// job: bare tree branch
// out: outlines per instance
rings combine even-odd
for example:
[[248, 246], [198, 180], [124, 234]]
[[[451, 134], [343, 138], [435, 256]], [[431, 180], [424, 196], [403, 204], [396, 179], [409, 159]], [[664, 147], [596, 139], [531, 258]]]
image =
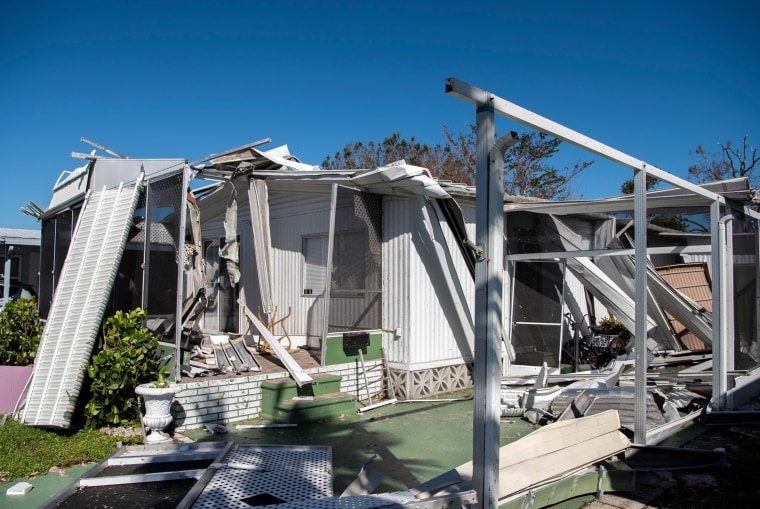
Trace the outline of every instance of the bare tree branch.
[[698, 161], [687, 169], [691, 179], [697, 182], [708, 182], [738, 177], [748, 177], [751, 187], [756, 188], [760, 185], [760, 175], [756, 175], [754, 170], [760, 158], [757, 153], [756, 147], [750, 146], [748, 142], [748, 135], [744, 135], [741, 149], [735, 148], [731, 140], [716, 143], [720, 149], [718, 153], [708, 153], [700, 143], [690, 155]]

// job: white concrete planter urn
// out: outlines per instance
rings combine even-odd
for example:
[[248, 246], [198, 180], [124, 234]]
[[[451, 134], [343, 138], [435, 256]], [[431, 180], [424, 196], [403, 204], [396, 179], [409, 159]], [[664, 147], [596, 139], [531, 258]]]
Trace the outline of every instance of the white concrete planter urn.
[[146, 428], [149, 428], [150, 432], [145, 439], [145, 443], [159, 443], [171, 440], [171, 437], [162, 431], [172, 422], [171, 407], [175, 394], [180, 392], [179, 384], [174, 383], [170, 383], [165, 387], [157, 387], [152, 383], [140, 384], [135, 388], [135, 392], [143, 398], [145, 405], [145, 414], [142, 419], [142, 422]]

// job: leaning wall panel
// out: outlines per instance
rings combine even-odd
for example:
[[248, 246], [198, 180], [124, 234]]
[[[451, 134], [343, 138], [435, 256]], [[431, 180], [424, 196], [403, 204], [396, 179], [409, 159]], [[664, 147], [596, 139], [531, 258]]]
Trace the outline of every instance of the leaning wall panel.
[[383, 328], [387, 330], [394, 330], [398, 329], [403, 333], [399, 336], [392, 334], [384, 333], [384, 346], [386, 359], [389, 363], [406, 366], [409, 362], [408, 340], [410, 315], [408, 311], [408, 304], [410, 299], [409, 288], [409, 257], [410, 235], [407, 225], [409, 224], [409, 213], [406, 199], [385, 198], [383, 204], [383, 290], [384, 294], [383, 305]]
[[[462, 350], [466, 342], [465, 332], [460, 326], [446, 287], [437, 254], [424, 239], [430, 237], [430, 233], [423, 223], [423, 216], [417, 201], [409, 201], [411, 234], [409, 252], [409, 315], [410, 319], [408, 344], [409, 350], [409, 369], [428, 368], [462, 363]], [[453, 259], [460, 261], [454, 265], [460, 269], [460, 279], [466, 283], [470, 276], [466, 271], [458, 248], [453, 245], [450, 233], [445, 248], [449, 250]], [[474, 299], [474, 289], [468, 297]], [[444, 226], [444, 232], [448, 232], [448, 227]]]

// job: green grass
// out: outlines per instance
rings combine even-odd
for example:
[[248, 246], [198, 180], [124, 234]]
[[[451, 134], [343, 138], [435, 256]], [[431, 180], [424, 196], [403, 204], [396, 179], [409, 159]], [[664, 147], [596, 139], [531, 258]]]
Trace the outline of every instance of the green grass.
[[53, 467], [64, 468], [103, 460], [114, 452], [120, 442], [126, 444], [142, 443], [142, 435], [128, 437], [108, 435], [95, 430], [87, 429], [71, 432], [43, 429], [26, 426], [8, 418], [0, 428], [0, 482], [10, 482], [20, 477], [32, 477], [37, 474], [45, 474]]

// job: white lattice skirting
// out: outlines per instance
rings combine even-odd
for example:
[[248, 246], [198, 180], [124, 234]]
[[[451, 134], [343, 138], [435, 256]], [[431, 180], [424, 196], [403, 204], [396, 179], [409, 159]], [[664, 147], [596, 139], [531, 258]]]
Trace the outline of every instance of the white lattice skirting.
[[465, 364], [461, 364], [414, 371], [407, 371], [391, 369], [391, 374], [397, 398], [401, 400], [421, 399], [436, 395], [449, 393], [473, 387], [471, 367]]

